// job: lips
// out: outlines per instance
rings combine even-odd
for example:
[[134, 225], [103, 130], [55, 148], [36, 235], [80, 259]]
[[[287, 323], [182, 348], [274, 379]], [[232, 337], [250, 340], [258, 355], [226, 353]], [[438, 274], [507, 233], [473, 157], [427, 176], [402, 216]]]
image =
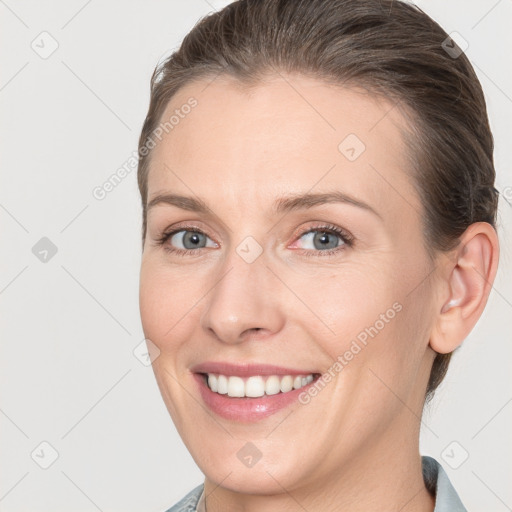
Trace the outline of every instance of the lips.
[[207, 406], [216, 414], [226, 419], [238, 422], [255, 422], [274, 414], [298, 401], [299, 395], [310, 385], [315, 383], [320, 373], [306, 369], [288, 368], [281, 366], [262, 364], [235, 364], [224, 362], [207, 362], [194, 366], [191, 370], [197, 383], [201, 397]]
[[225, 362], [206, 362], [197, 365], [191, 368], [192, 373], [213, 374], [219, 374], [229, 376], [247, 377], [254, 376], [267, 376], [274, 375], [281, 376], [290, 375], [294, 376], [299, 375], [306, 375], [318, 373], [318, 371], [309, 369], [297, 369], [280, 366], [256, 363], [236, 364]]

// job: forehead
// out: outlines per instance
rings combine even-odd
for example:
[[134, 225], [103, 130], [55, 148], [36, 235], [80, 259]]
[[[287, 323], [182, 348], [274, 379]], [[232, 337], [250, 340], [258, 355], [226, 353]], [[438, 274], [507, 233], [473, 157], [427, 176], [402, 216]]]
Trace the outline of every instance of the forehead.
[[[414, 196], [405, 144], [402, 133], [407, 127], [401, 112], [393, 102], [362, 89], [334, 86], [313, 78], [297, 75], [280, 75], [267, 78], [255, 86], [245, 87], [234, 79], [223, 76], [201, 80], [184, 86], [172, 99], [161, 117], [161, 124], [173, 119], [172, 128], [164, 131], [152, 153], [148, 186], [148, 197], [169, 189], [208, 198], [215, 196], [220, 200], [242, 207], [245, 201], [252, 200], [261, 205], [269, 198], [285, 193], [338, 188], [388, 209], [396, 205], [396, 195]], [[413, 203], [418, 198], [408, 197]]]

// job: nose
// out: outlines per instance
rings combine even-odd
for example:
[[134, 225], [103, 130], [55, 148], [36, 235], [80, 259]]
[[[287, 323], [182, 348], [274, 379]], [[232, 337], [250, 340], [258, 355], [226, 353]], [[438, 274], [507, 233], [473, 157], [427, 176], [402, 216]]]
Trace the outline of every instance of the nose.
[[218, 340], [227, 344], [238, 344], [256, 336], [262, 338], [277, 332], [281, 329], [285, 321], [283, 309], [280, 305], [280, 284], [273, 273], [266, 265], [266, 261], [263, 254], [251, 264], [244, 261], [234, 250], [232, 255], [224, 261], [211, 291], [205, 298], [204, 310], [201, 316], [201, 327]]

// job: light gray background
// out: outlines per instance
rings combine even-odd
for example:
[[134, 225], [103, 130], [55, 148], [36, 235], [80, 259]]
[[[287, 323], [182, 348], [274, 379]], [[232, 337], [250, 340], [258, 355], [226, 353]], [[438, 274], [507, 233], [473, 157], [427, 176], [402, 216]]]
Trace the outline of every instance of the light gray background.
[[[0, 321], [2, 326], [0, 400], [1, 454], [0, 511], [163, 511], [203, 480], [202, 476], [179, 438], [162, 401], [151, 368], [143, 365], [132, 353], [143, 339], [138, 308], [141, 211], [134, 170], [101, 202], [91, 194], [133, 155], [148, 104], [149, 80], [155, 64], [175, 48], [199, 17], [230, 2], [205, 0], [164, 1], [63, 0], [49, 2], [0, 0], [0, 39], [1, 170], [0, 211], [1, 230]], [[425, 418], [420, 450], [441, 461], [470, 511], [512, 511], [511, 465], [512, 386], [510, 382], [512, 297], [511, 282], [511, 236], [512, 186], [510, 145], [512, 102], [510, 63], [512, 0], [423, 1], [418, 4], [449, 32], [458, 31], [469, 44], [467, 52], [484, 87], [496, 143], [497, 186], [501, 192], [499, 234], [502, 248], [500, 270], [485, 313], [453, 361], [449, 374]], [[42, 237], [50, 238], [58, 252], [44, 264], [31, 251]], [[52, 447], [58, 451], [58, 458], [47, 470], [39, 467], [52, 461]], [[59, 46], [47, 59], [39, 55], [51, 49], [52, 38]]]

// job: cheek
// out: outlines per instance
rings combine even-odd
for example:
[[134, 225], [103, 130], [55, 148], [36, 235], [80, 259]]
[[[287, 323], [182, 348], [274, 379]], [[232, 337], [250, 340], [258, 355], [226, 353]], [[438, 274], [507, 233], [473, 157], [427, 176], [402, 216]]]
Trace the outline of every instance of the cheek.
[[176, 358], [180, 348], [190, 339], [192, 332], [199, 324], [199, 318], [208, 290], [211, 286], [204, 271], [193, 270], [191, 266], [187, 268], [172, 267], [155, 257], [148, 256], [142, 263], [140, 275], [139, 296], [139, 305], [142, 325], [145, 337], [150, 339], [158, 348], [164, 360], [173, 365], [180, 363]]
[[139, 302], [142, 325], [146, 337], [152, 340], [163, 351], [166, 340], [172, 340], [174, 331], [179, 323], [179, 319], [186, 314], [185, 306], [188, 302], [187, 295], [191, 293], [189, 287], [182, 288], [178, 279], [156, 262], [147, 259], [150, 261], [144, 261], [141, 267], [139, 293]]
[[159, 333], [161, 326], [161, 312], [165, 296], [162, 286], [158, 286], [158, 274], [155, 272], [150, 264], [143, 263], [140, 274], [139, 293], [139, 305], [142, 324], [145, 336], [155, 342], [160, 338]]
[[346, 376], [359, 374], [358, 378], [368, 379], [368, 385], [382, 386], [369, 371], [371, 367], [391, 384], [400, 388], [412, 379], [416, 368], [424, 353], [428, 337], [428, 308], [426, 291], [422, 294], [410, 293], [420, 276], [417, 269], [409, 275], [406, 267], [402, 263], [385, 260], [378, 264], [354, 265], [326, 275], [317, 274], [314, 278], [310, 277], [305, 281], [294, 283], [296, 292], [322, 322], [316, 321], [319, 331], [312, 331], [310, 321], [297, 315], [296, 319], [313, 335], [315, 340], [332, 359], [340, 361], [344, 368]]
[[[326, 333], [326, 342], [329, 346], [329, 353], [335, 357], [347, 349], [350, 341], [358, 338], [364, 341], [366, 331], [377, 322], [380, 331], [384, 329], [379, 315], [388, 313], [387, 317], [393, 319], [397, 310], [393, 308], [397, 295], [393, 281], [386, 277], [390, 274], [370, 265], [358, 265], [349, 267], [341, 267], [338, 271], [327, 274], [318, 274], [305, 280], [298, 281], [292, 285], [303, 302], [315, 315], [321, 321], [322, 333]], [[321, 341], [322, 337], [319, 332], [316, 338]]]

